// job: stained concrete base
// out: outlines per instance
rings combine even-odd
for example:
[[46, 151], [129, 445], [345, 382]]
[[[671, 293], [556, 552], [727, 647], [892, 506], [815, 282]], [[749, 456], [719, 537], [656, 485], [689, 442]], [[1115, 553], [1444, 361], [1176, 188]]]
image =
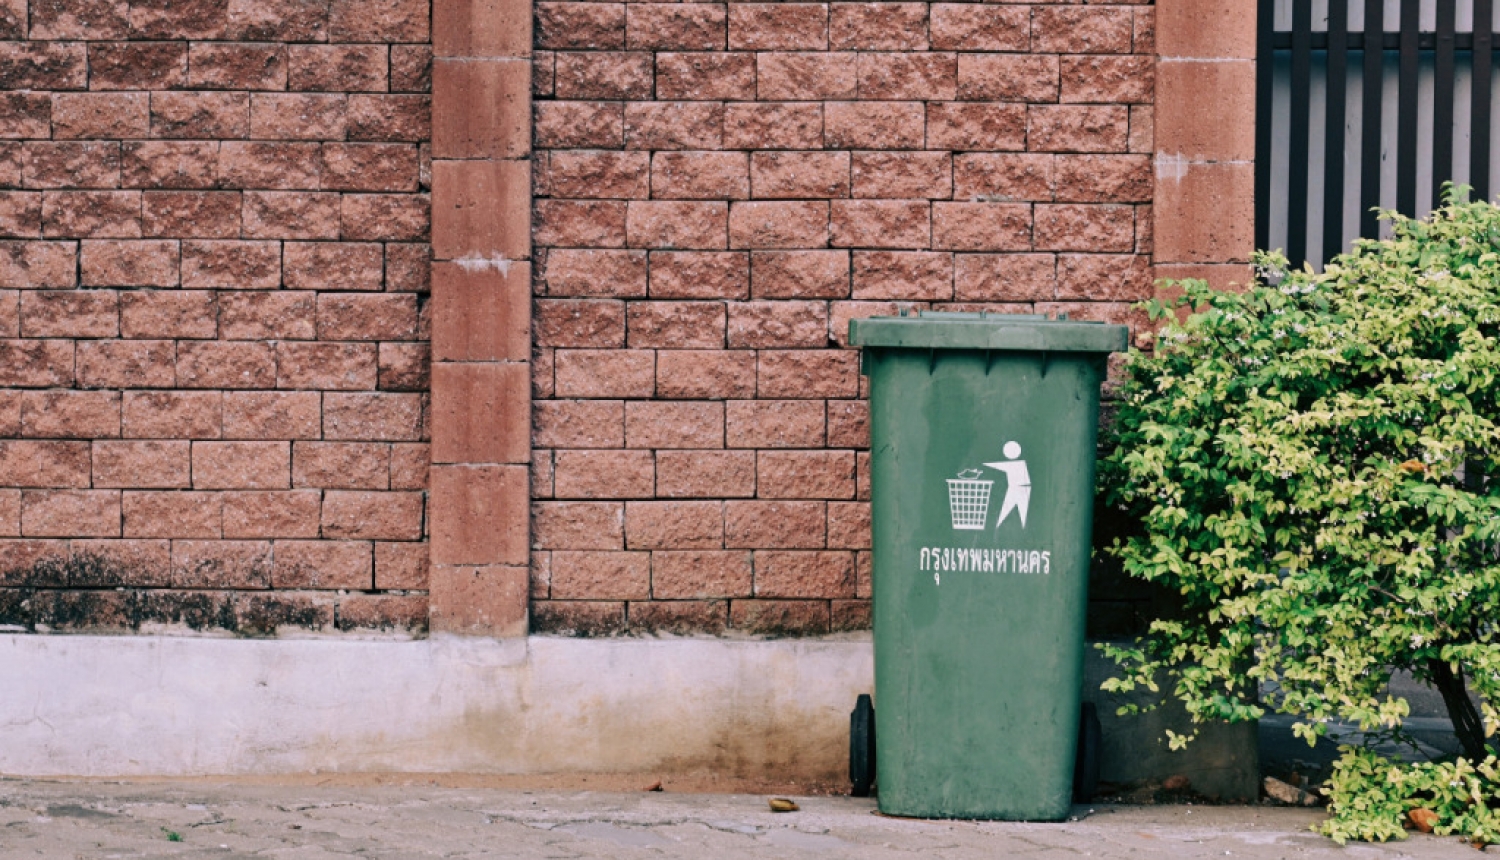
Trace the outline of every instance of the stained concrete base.
[[[423, 640], [278, 639], [257, 640], [146, 636], [76, 636], [0, 634], [0, 774], [86, 776], [380, 772], [712, 774], [730, 779], [842, 787], [847, 781], [849, 712], [857, 695], [871, 689], [873, 658], [870, 637], [767, 640], [691, 638], [576, 639], [541, 637], [500, 641], [439, 637]], [[1201, 792], [1228, 797], [1255, 796], [1254, 733], [1232, 728], [1199, 741], [1186, 753], [1168, 753], [1160, 742], [1162, 717], [1115, 718], [1109, 704], [1101, 706], [1105, 729], [1104, 778], [1115, 783], [1185, 774]], [[1087, 677], [1094, 691], [1107, 666], [1092, 652]]]

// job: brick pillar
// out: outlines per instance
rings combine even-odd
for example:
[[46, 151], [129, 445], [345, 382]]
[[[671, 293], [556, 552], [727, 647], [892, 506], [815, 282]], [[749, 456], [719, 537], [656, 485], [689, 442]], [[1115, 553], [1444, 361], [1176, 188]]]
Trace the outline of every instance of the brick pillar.
[[529, 521], [530, 381], [531, 6], [529, 0], [435, 0], [433, 9], [432, 196], [432, 424], [430, 624], [434, 631], [496, 636], [524, 636], [527, 626]]
[[1218, 286], [1247, 282], [1252, 272], [1247, 264], [1254, 241], [1254, 183], [1256, 4], [1247, 0], [1156, 0], [1158, 66], [1156, 77], [1155, 128], [1154, 263], [1157, 278], [1203, 277]]

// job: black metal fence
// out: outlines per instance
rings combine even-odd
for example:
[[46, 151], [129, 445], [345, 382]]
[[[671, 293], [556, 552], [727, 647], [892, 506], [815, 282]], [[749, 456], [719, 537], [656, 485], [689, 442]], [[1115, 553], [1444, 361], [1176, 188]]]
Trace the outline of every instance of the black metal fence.
[[1423, 215], [1439, 201], [1443, 181], [1454, 180], [1473, 186], [1477, 195], [1488, 198], [1491, 190], [1495, 31], [1495, 0], [1259, 0], [1257, 107], [1256, 242], [1260, 248], [1282, 247], [1294, 264], [1306, 260], [1317, 265], [1346, 248], [1355, 236], [1375, 237], [1379, 227], [1372, 207], [1393, 208], [1410, 215]]

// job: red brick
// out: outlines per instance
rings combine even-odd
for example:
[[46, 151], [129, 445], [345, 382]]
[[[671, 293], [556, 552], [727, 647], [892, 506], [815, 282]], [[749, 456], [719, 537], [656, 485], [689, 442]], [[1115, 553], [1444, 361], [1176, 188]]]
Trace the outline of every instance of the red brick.
[[1032, 207], [1025, 204], [989, 203], [953, 203], [939, 202], [933, 204], [933, 248], [966, 251], [1025, 251], [1031, 248]]
[[628, 345], [633, 348], [718, 348], [724, 346], [725, 328], [725, 305], [720, 302], [651, 302], [631, 302], [627, 308]]
[[284, 247], [283, 278], [287, 288], [313, 290], [353, 290], [378, 291], [382, 288], [383, 261], [381, 245], [374, 243], [315, 243], [287, 242]]
[[736, 202], [729, 213], [730, 248], [815, 248], [827, 246], [829, 233], [829, 203], [825, 201], [765, 202]]
[[1057, 298], [1063, 300], [1124, 301], [1143, 301], [1152, 297], [1154, 286], [1151, 258], [1142, 255], [1063, 254], [1058, 257]]
[[[434, 357], [439, 360], [475, 361], [494, 360], [526, 360], [531, 344], [529, 297], [530, 266], [519, 263], [506, 268], [469, 266], [451, 263], [439, 263], [434, 267], [433, 298], [428, 307], [433, 317]], [[544, 333], [544, 313], [539, 303], [537, 313], [538, 344], [550, 343]]]
[[535, 46], [540, 48], [566, 50], [571, 49], [620, 49], [625, 47], [626, 9], [623, 3], [537, 2], [535, 6]]
[[951, 53], [860, 53], [858, 61], [858, 92], [861, 99], [904, 99], [949, 100], [957, 96], [957, 56]]
[[217, 538], [222, 536], [220, 494], [201, 492], [132, 492], [126, 491], [122, 498], [123, 535], [128, 538]]
[[755, 384], [755, 354], [748, 350], [712, 351], [684, 350], [664, 350], [657, 353], [657, 395], [662, 398], [679, 399], [722, 399], [753, 396]]
[[869, 2], [865, 3], [836, 3], [832, 5], [829, 31], [830, 47], [835, 50], [926, 50], [928, 46], [928, 6], [922, 3]]
[[704, 635], [726, 635], [728, 628], [728, 601], [719, 600], [672, 601], [649, 600], [628, 603], [628, 629], [633, 634]]
[[187, 92], [158, 92], [151, 93], [150, 104], [151, 133], [153, 137], [184, 139], [219, 139], [246, 138], [249, 133], [249, 97], [246, 93]]
[[760, 352], [757, 376], [757, 396], [764, 398], [802, 399], [807, 398], [854, 397], [859, 395], [859, 355], [851, 351], [821, 349], [817, 350], [765, 350]]
[[9, 487], [84, 488], [90, 485], [90, 456], [89, 443], [84, 442], [0, 440], [0, 482]]
[[51, 120], [52, 102], [47, 93], [18, 92], [0, 93], [0, 132], [0, 138], [46, 138], [51, 132]]
[[654, 388], [655, 353], [649, 350], [559, 350], [557, 354], [557, 396], [595, 398], [652, 397]]
[[424, 543], [390, 542], [375, 542], [375, 563], [374, 580], [376, 589], [414, 589], [419, 590], [427, 588], [429, 563], [428, 556], [428, 545]]
[[97, 90], [162, 90], [184, 87], [187, 82], [187, 44], [182, 42], [125, 42], [113, 43], [95, 42], [88, 45], [90, 88]]
[[[431, 254], [430, 245], [424, 243], [414, 244], [403, 244], [389, 243], [385, 249], [385, 284], [388, 291], [430, 292], [431, 287]], [[344, 201], [347, 206], [351, 194]]]
[[233, 192], [214, 192], [152, 191], [143, 194], [143, 234], [147, 236], [181, 238], [237, 238], [240, 233], [242, 203], [240, 194]]
[[531, 632], [568, 636], [586, 637], [618, 635], [626, 630], [625, 603], [621, 601], [569, 601], [537, 600], [532, 605]]
[[322, 533], [325, 538], [338, 538], [400, 540], [417, 540], [422, 536], [423, 516], [423, 494], [415, 492], [376, 492], [329, 490], [324, 493], [322, 509]]
[[899, 200], [855, 200], [851, 201], [833, 201], [831, 205], [831, 241], [834, 246], [845, 247], [896, 248], [902, 249], [931, 247], [930, 205], [925, 201]]
[[292, 486], [302, 488], [384, 490], [390, 487], [391, 458], [390, 446], [382, 443], [366, 442], [297, 442], [293, 444]]
[[1132, 207], [1115, 205], [1038, 205], [1035, 216], [1035, 243], [1038, 250], [1051, 250], [1101, 252], [1128, 252], [1134, 248], [1134, 213]]
[[43, 193], [42, 208], [42, 226], [44, 235], [49, 238], [138, 238], [141, 234], [140, 224], [141, 194], [136, 191], [48, 191]]
[[0, 236], [8, 237], [36, 239], [41, 235], [43, 222], [43, 195], [35, 192], [12, 192], [0, 191]]
[[531, 172], [529, 163], [520, 161], [438, 161], [433, 164], [432, 232], [434, 257], [438, 259], [457, 259], [462, 257], [523, 259], [530, 254], [530, 228]]
[[754, 100], [757, 96], [756, 55], [751, 53], [663, 53], [656, 54], [655, 96], [659, 99], [673, 101], [733, 100]]
[[176, 287], [179, 282], [179, 265], [180, 243], [173, 240], [96, 240], [81, 242], [80, 268], [83, 286], [136, 287]]
[[[954, 102], [950, 103], [931, 103], [926, 106], [927, 134], [927, 145], [931, 147], [958, 150], [1022, 150], [1026, 148], [1027, 111], [1025, 106], [1017, 105]], [[985, 6], [972, 8], [988, 10], [996, 7]]]
[[177, 380], [173, 345], [171, 341], [136, 340], [132, 341], [89, 341], [78, 344], [77, 353], [77, 372], [79, 384], [86, 387], [129, 388], [151, 388], [172, 387]]
[[317, 321], [318, 337], [323, 340], [357, 341], [362, 340], [387, 341], [412, 339], [416, 335], [417, 317], [417, 302], [414, 294], [322, 294], [317, 297]]
[[729, 305], [728, 345], [732, 347], [770, 348], [787, 347], [821, 347], [827, 344], [827, 305], [818, 301], [750, 301]]
[[650, 257], [650, 295], [655, 298], [744, 298], [748, 295], [749, 257], [745, 253], [723, 252], [682, 252], [652, 251]]
[[179, 386], [187, 388], [233, 388], [240, 389], [273, 388], [277, 382], [276, 361], [271, 344], [244, 342], [200, 342], [180, 342], [177, 351], [177, 381]]
[[853, 499], [855, 490], [854, 451], [760, 451], [757, 462], [757, 495], [762, 498], [783, 499]]
[[649, 99], [652, 94], [652, 54], [643, 52], [606, 51], [574, 52], [565, 51], [556, 53], [555, 68], [555, 96], [560, 99]]
[[1054, 197], [1056, 156], [1040, 154], [1004, 154], [975, 153], [955, 155], [954, 164], [955, 198], [960, 200], [989, 201], [1049, 201]]
[[19, 309], [20, 305], [20, 292], [16, 290], [0, 290], [0, 331], [7, 337], [17, 337], [20, 333]]
[[28, 537], [121, 537], [121, 492], [114, 490], [27, 490], [22, 493], [21, 533]]
[[1032, 51], [1051, 53], [1129, 53], [1132, 48], [1133, 21], [1131, 9], [1124, 7], [1042, 7], [1034, 12], [1032, 24]]
[[561, 551], [552, 553], [551, 566], [551, 597], [566, 599], [646, 599], [650, 597], [651, 574], [651, 554], [644, 552], [616, 552]]
[[731, 602], [730, 617], [731, 627], [748, 634], [775, 636], [801, 636], [825, 634], [831, 630], [830, 602], [823, 600], [736, 600]]
[[716, 501], [702, 502], [678, 501], [638, 501], [625, 503], [625, 520], [626, 546], [633, 549], [717, 549], [723, 546], [724, 522], [721, 503]]
[[71, 385], [74, 380], [74, 344], [65, 340], [0, 340], [0, 385], [12, 387], [50, 387]]
[[855, 592], [854, 554], [850, 552], [807, 552], [762, 551], [754, 553], [754, 593], [758, 597], [803, 598], [854, 597]]
[[535, 146], [540, 147], [573, 148], [617, 148], [623, 145], [624, 137], [625, 106], [617, 102], [571, 101], [543, 101], [535, 104]]
[[430, 344], [426, 342], [409, 343], [379, 343], [378, 356], [378, 387], [385, 391], [427, 391], [430, 387], [430, 375], [431, 355]]
[[725, 46], [726, 15], [724, 6], [717, 4], [631, 3], [625, 7], [627, 46], [633, 49], [668, 50], [722, 50]]
[[1031, 10], [1025, 7], [935, 3], [931, 9], [931, 35], [933, 48], [946, 50], [1024, 52], [1030, 48], [1031, 26]]
[[826, 526], [826, 503], [819, 501], [794, 501], [732, 500], [724, 503], [725, 548], [782, 549], [821, 549], [825, 546]]
[[1059, 101], [1075, 103], [1150, 103], [1154, 97], [1155, 56], [1080, 56], [1061, 58]]
[[389, 74], [388, 50], [386, 45], [293, 45], [288, 48], [288, 89], [296, 91], [349, 92], [366, 91], [381, 92], [387, 90]]
[[533, 61], [533, 97], [549, 97], [555, 94], [555, 53], [551, 51], [534, 51], [532, 55]]
[[700, 249], [714, 250], [726, 247], [727, 237], [728, 203], [720, 202], [632, 201], [627, 204], [627, 244], [636, 247], [695, 250]]
[[725, 108], [722, 104], [696, 102], [629, 102], [624, 105], [623, 118], [623, 139], [625, 148], [644, 150], [719, 149], [723, 144]]
[[28, 338], [59, 337], [76, 337], [97, 338], [117, 336], [119, 323], [118, 304], [118, 293], [112, 290], [89, 290], [43, 291], [23, 291], [20, 309], [21, 334]]
[[[346, 118], [348, 138], [352, 140], [420, 142], [430, 140], [432, 132], [431, 99], [428, 95], [353, 95], [348, 98]], [[396, 49], [404, 46], [392, 46], [392, 88], [397, 89], [395, 64]], [[337, 139], [340, 134], [317, 135], [322, 139]], [[252, 111], [252, 127], [254, 123], [254, 115]]]
[[286, 540], [275, 544], [271, 583], [276, 588], [346, 589], [367, 590], [373, 587], [375, 582], [372, 561], [372, 544], [364, 541], [308, 541]]
[[525, 463], [529, 455], [529, 427], [528, 367], [518, 363], [440, 363], [433, 368], [433, 407], [430, 420], [433, 424], [433, 458], [435, 462], [481, 463]]
[[217, 438], [221, 435], [223, 395], [219, 392], [152, 391], [148, 392], [124, 392], [122, 409], [123, 437], [128, 438], [164, 439]]
[[633, 199], [646, 197], [649, 192], [649, 154], [637, 152], [553, 152], [548, 156], [551, 191], [555, 196], [581, 198], [616, 198]]
[[727, 598], [749, 596], [753, 587], [751, 553], [727, 551], [656, 551], [651, 554], [651, 579], [652, 597], [659, 599]]
[[761, 103], [726, 104], [723, 109], [723, 146], [734, 149], [811, 149], [823, 146], [823, 105], [816, 103]]
[[220, 183], [228, 187], [252, 189], [317, 189], [320, 182], [320, 146], [315, 143], [277, 142], [241, 142], [229, 141], [220, 145], [217, 170]]
[[728, 19], [729, 29], [729, 47], [734, 50], [824, 50], [828, 48], [829, 10], [826, 4], [798, 3], [736, 3], [730, 7]]
[[[422, 398], [420, 394], [379, 392], [338, 393], [328, 392], [323, 395], [323, 438], [330, 440], [371, 441], [416, 441], [421, 438]], [[472, 404], [478, 413], [480, 404]]]
[[624, 504], [620, 502], [545, 502], [532, 505], [533, 547], [542, 549], [615, 550], [624, 548], [625, 522]]
[[651, 497], [655, 483], [654, 457], [651, 451], [617, 450], [565, 450], [556, 452], [554, 496], [561, 499], [615, 499]]
[[202, 588], [235, 588], [248, 589], [267, 588], [271, 585], [272, 557], [272, 544], [268, 541], [215, 541], [179, 540], [172, 543], [173, 583], [179, 587]]
[[318, 536], [318, 525], [321, 500], [319, 491], [294, 490], [281, 492], [227, 492], [222, 494], [222, 513], [225, 538], [314, 538]]
[[952, 196], [952, 156], [945, 152], [864, 152], [854, 154], [851, 171], [853, 182], [853, 196], [863, 198], [946, 198]]
[[218, 141], [125, 141], [122, 145], [122, 185], [126, 187], [157, 188], [211, 188], [217, 184]]
[[340, 236], [347, 240], [428, 241], [430, 236], [430, 196], [421, 194], [387, 193], [344, 194], [340, 202]]
[[255, 291], [224, 294], [219, 299], [221, 333], [224, 338], [241, 340], [292, 339], [313, 339], [316, 335], [315, 322], [316, 304], [314, 294], [276, 291], [272, 292]]
[[732, 448], [821, 448], [825, 441], [825, 416], [823, 404], [818, 401], [790, 400], [761, 400], [757, 401], [729, 401], [726, 405], [726, 445]]
[[120, 436], [121, 422], [121, 401], [119, 392], [93, 391], [55, 391], [26, 391], [21, 394], [21, 423], [22, 435], [35, 438], [107, 438]]
[[841, 600], [831, 600], [831, 628], [832, 632], [863, 631], [871, 630], [872, 625], [872, 603], [869, 599]]
[[195, 489], [285, 489], [290, 487], [290, 442], [220, 442], [194, 441], [192, 447], [193, 485]]
[[0, 241], [0, 282], [12, 288], [29, 289], [70, 288], [76, 285], [78, 246], [73, 242], [46, 242]]
[[328, 190], [353, 191], [418, 191], [417, 147], [410, 144], [390, 143], [324, 143], [321, 148], [322, 169], [321, 188]]
[[0, 391], [0, 437], [7, 438], [17, 437], [21, 435], [21, 403], [25, 392], [11, 390], [9, 391]]
[[22, 148], [22, 185], [29, 188], [114, 188], [120, 185], [120, 145], [115, 142], [75, 141], [57, 142], [40, 141], [25, 143]]
[[250, 110], [250, 135], [258, 140], [338, 140], [344, 137], [348, 124], [348, 98], [341, 94], [298, 94], [256, 93], [251, 95]]
[[0, 89], [13, 90], [86, 90], [87, 71], [85, 45], [80, 43], [34, 41], [36, 42], [0, 42]]
[[853, 53], [803, 52], [768, 52], [756, 54], [757, 97], [762, 100], [801, 101], [856, 98], [858, 91], [857, 55]]
[[732, 152], [666, 152], [653, 155], [651, 171], [651, 195], [658, 199], [744, 199], [750, 195], [749, 162], [747, 154]]
[[824, 140], [827, 147], [845, 149], [921, 149], [925, 144], [925, 110], [922, 102], [832, 102], [825, 106]]
[[826, 251], [757, 251], [751, 253], [751, 289], [756, 298], [846, 298], [850, 292], [850, 263], [849, 252], [844, 250]]
[[658, 449], [693, 448], [721, 448], [724, 443], [724, 409], [721, 403], [701, 402], [684, 403], [653, 401], [631, 401], [625, 405], [625, 444], [631, 448]]
[[869, 413], [867, 401], [851, 401], [837, 400], [828, 402], [827, 423], [827, 444], [832, 447], [868, 447], [870, 443], [869, 436]]
[[[43, 0], [30, 4], [30, 38], [40, 40], [85, 39], [95, 40], [127, 37], [129, 31], [129, 4], [120, 0], [91, 0], [84, 2], [77, 0]], [[25, 38], [27, 26], [27, 5], [21, 4], [17, 22], [12, 26], [6, 26], [4, 38]]]
[[330, 5], [328, 22], [329, 40], [337, 42], [424, 42], [430, 39], [430, 17], [431, 3], [427, 0], [334, 0]]
[[161, 586], [170, 585], [170, 543], [165, 540], [139, 540], [93, 539], [71, 541], [70, 548], [73, 561], [68, 577], [69, 585], [76, 587]]
[[1056, 200], [1067, 202], [1152, 202], [1154, 189], [1154, 176], [1151, 157], [1142, 155], [1064, 155], [1056, 157]]
[[222, 412], [223, 429], [222, 438], [237, 440], [268, 440], [315, 439], [321, 437], [322, 399], [317, 392], [290, 392], [230, 391], [223, 394]]
[[964, 301], [1035, 301], [1053, 299], [1056, 292], [1056, 260], [1051, 254], [958, 254], [955, 259], [955, 298]]
[[1129, 123], [1128, 108], [1117, 105], [1074, 106], [1045, 106], [1033, 105], [1028, 108], [1028, 149], [1032, 151], [1067, 152], [1118, 152], [1126, 149]]
[[273, 44], [235, 44], [198, 42], [189, 45], [189, 86], [198, 89], [280, 90], [286, 89], [287, 69], [285, 46]]
[[1058, 101], [1060, 82], [1059, 60], [1056, 56], [1044, 55], [985, 53], [979, 54], [958, 54], [957, 69], [957, 97], [967, 101], [1035, 102], [1054, 102]]
[[428, 613], [431, 627], [436, 632], [493, 637], [510, 637], [526, 635], [528, 618], [528, 568], [524, 565], [447, 565], [433, 564], [429, 577], [430, 608]]
[[243, 196], [243, 234], [246, 238], [269, 239], [339, 239], [339, 195], [335, 193], [264, 191], [248, 191]]
[[665, 498], [715, 498], [754, 497], [756, 490], [755, 453], [748, 451], [691, 450], [662, 450], [656, 454], [656, 495]]
[[869, 502], [830, 502], [828, 508], [828, 544], [830, 548], [836, 548], [856, 550], [868, 550], [871, 545], [871, 516]]
[[533, 444], [545, 447], [603, 448], [624, 446], [624, 407], [620, 401], [572, 400], [538, 400], [533, 403]]
[[535, 304], [535, 320], [536, 342], [539, 346], [599, 348], [620, 348], [625, 346], [625, 323], [624, 302], [603, 300], [580, 300], [538, 299]]
[[821, 198], [848, 197], [850, 192], [850, 154], [846, 152], [757, 152], [751, 157], [750, 172], [753, 197], [774, 199]]

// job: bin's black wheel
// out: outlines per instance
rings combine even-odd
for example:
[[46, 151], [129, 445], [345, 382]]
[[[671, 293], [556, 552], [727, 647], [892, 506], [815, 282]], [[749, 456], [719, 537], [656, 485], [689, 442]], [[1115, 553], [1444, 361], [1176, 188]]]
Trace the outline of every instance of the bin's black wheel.
[[1096, 706], [1092, 703], [1084, 702], [1081, 707], [1078, 741], [1073, 786], [1073, 797], [1075, 802], [1084, 803], [1092, 799], [1098, 788], [1101, 766], [1102, 731]]
[[852, 795], [856, 797], [868, 797], [875, 779], [876, 770], [875, 715], [870, 694], [860, 694], [850, 717], [850, 777], [852, 784]]

